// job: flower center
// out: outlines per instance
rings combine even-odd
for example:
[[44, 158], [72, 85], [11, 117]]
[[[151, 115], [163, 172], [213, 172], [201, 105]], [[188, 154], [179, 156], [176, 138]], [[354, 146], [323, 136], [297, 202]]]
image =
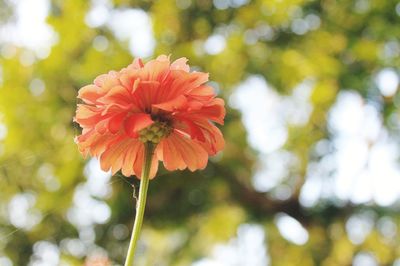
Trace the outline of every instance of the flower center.
[[172, 129], [167, 122], [163, 122], [157, 121], [148, 127], [143, 129], [139, 131], [139, 140], [145, 143], [147, 142], [151, 142], [156, 144], [160, 142], [163, 137], [166, 137], [171, 133]]

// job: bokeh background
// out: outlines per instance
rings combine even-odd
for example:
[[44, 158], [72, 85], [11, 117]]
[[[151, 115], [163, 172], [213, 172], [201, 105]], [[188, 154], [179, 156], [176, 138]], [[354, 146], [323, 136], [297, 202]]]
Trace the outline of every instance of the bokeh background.
[[226, 149], [211, 160], [204, 172], [168, 172], [161, 169], [157, 178], [151, 182], [143, 232], [137, 255], [138, 265], [219, 266], [355, 265], [359, 266], [400, 265], [400, 187], [399, 140], [400, 2], [396, 0], [187, 0], [138, 1], [131, 0], [0, 0], [0, 266], [23, 265], [39, 266], [93, 264], [88, 261], [103, 260], [103, 265], [122, 265], [133, 222], [135, 201], [133, 191], [138, 189], [138, 180], [102, 172], [96, 159], [83, 160], [72, 138], [81, 131], [72, 121], [77, 101], [77, 90], [91, 81], [99, 74], [126, 66], [137, 56], [148, 60], [160, 54], [171, 54], [171, 59], [186, 56], [194, 70], [210, 72], [210, 85], [226, 100], [227, 110], [226, 124], [222, 127], [226, 141]]

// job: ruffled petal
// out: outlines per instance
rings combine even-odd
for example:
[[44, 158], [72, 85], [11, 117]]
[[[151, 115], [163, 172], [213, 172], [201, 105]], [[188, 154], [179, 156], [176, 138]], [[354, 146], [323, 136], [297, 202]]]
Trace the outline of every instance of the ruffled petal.
[[105, 152], [101, 154], [100, 161], [101, 169], [104, 171], [112, 170], [112, 174], [114, 174], [119, 170], [121, 169], [125, 156], [127, 149], [128, 146], [133, 143], [133, 140], [125, 138], [126, 139], [121, 139], [121, 140], [114, 143], [114, 145], [109, 146], [107, 150], [105, 150]]
[[143, 62], [141, 58], [136, 58], [131, 65], [133, 68], [139, 69], [144, 67], [144, 66]]
[[82, 127], [94, 126], [97, 123], [102, 120], [102, 116], [99, 112], [99, 108], [98, 108], [94, 106], [83, 104], [78, 104], [75, 117], [74, 116], [74, 121], [78, 122]]
[[163, 57], [159, 57], [155, 60], [152, 60], [145, 64], [144, 68], [143, 69], [143, 76], [142, 76], [144, 80], [157, 81], [161, 82], [166, 78], [169, 73], [170, 69], [170, 64], [169, 59], [165, 56]]
[[125, 128], [125, 131], [127, 135], [133, 137], [137, 137], [137, 132], [149, 126], [154, 123], [154, 122], [149, 114], [141, 113], [134, 113], [129, 116], [126, 120], [124, 124]]
[[198, 116], [194, 116], [182, 117], [176, 116], [174, 122], [174, 127], [178, 130], [188, 135], [193, 139], [198, 140], [198, 143], [207, 151], [209, 155], [214, 155], [220, 151], [224, 148], [225, 142], [222, 134], [220, 130], [213, 124], [206, 119]]
[[132, 144], [127, 147], [127, 150], [125, 154], [124, 160], [121, 171], [123, 175], [128, 177], [135, 174], [133, 167], [136, 159], [138, 155], [140, 147], [144, 144], [138, 140], [132, 142]]
[[86, 103], [91, 104], [95, 104], [100, 97], [103, 96], [99, 87], [95, 85], [88, 85], [83, 87], [79, 90], [78, 95], [77, 97], [81, 99]]
[[142, 110], [146, 111], [150, 111], [153, 103], [157, 103], [157, 95], [159, 90], [160, 84], [160, 82], [156, 81], [143, 81], [139, 80], [141, 81], [133, 85], [136, 87], [133, 94], [135, 98], [136, 99], [137, 99], [138, 104]]
[[114, 87], [113, 87], [108, 91], [106, 95], [105, 95], [100, 99], [98, 100], [102, 103], [107, 104], [117, 103], [120, 105], [130, 105], [134, 102], [132, 96], [126, 88], [122, 86], [116, 86]]
[[[145, 149], [144, 145], [145, 144], [141, 145], [137, 153], [137, 156], [133, 166], [134, 172], [138, 179], [139, 178], [140, 180], [141, 177], [144, 164], [144, 157]], [[149, 176], [150, 179], [153, 179], [155, 176], [158, 169], [158, 160], [156, 156], [154, 155], [153, 154], [151, 165]]]
[[178, 109], [184, 108], [187, 104], [187, 100], [185, 96], [181, 95], [169, 101], [157, 104], [153, 104], [152, 106], [165, 111], [169, 111], [171, 112]]
[[166, 169], [170, 171], [173, 171], [178, 169], [182, 170], [186, 168], [186, 165], [182, 158], [182, 157], [179, 152], [176, 148], [171, 139], [171, 136], [167, 138], [163, 139], [158, 145], [159, 148], [157, 154], [159, 160], [163, 161], [163, 163]]
[[171, 69], [174, 70], [181, 70], [187, 72], [191, 71], [190, 70], [190, 68], [188, 64], [187, 63], [188, 59], [184, 57], [183, 57], [174, 61], [171, 65]]
[[197, 113], [202, 116], [209, 119], [209, 120], [222, 124], [224, 123], [224, 119], [226, 112], [224, 106], [224, 102], [223, 100], [219, 98], [215, 98], [209, 103], [205, 106], [200, 109]]
[[[164, 164], [167, 169], [182, 169], [184, 165], [189, 169], [189, 170], [194, 171], [198, 169], [203, 169], [206, 167], [208, 159], [208, 155], [204, 148], [196, 141], [189, 138], [175, 130], [169, 137], [164, 140], [163, 153]], [[183, 166], [182, 161], [185, 162]]]
[[192, 121], [191, 120], [182, 118], [183, 119], [175, 120], [174, 123], [174, 128], [189, 135], [192, 139], [196, 139], [202, 142], [206, 141], [204, 134], [202, 131], [202, 129]]
[[214, 89], [211, 87], [206, 85], [202, 85], [193, 89], [188, 93], [190, 96], [207, 97], [206, 99], [210, 99], [210, 96], [212, 99], [215, 95]]
[[113, 134], [116, 134], [121, 128], [123, 123], [126, 116], [126, 113], [122, 113], [115, 115], [109, 119], [108, 126], [109, 131]]
[[119, 73], [115, 71], [111, 71], [107, 74], [103, 74], [99, 76], [94, 80], [94, 84], [99, 87], [103, 88], [106, 91], [115, 86], [120, 84], [118, 77]]

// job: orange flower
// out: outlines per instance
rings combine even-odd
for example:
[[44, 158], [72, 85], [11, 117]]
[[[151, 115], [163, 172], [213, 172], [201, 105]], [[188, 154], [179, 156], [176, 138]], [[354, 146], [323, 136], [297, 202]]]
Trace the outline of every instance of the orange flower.
[[94, 84], [88, 85], [80, 89], [78, 98], [82, 99], [84, 103], [78, 105], [75, 120], [83, 129], [82, 134], [75, 138], [81, 152], [85, 157], [89, 154], [100, 159], [101, 166], [104, 171], [111, 169], [114, 174], [120, 169], [125, 176], [135, 175], [140, 177], [144, 159], [144, 142], [150, 142], [156, 144], [151, 169], [151, 178], [155, 176], [158, 166], [158, 161], [162, 161], [167, 170], [183, 169], [187, 168], [192, 171], [205, 168], [209, 155], [213, 155], [224, 148], [224, 140], [220, 131], [212, 122], [222, 124], [225, 115], [224, 100], [216, 98], [213, 89], [205, 84], [208, 80], [208, 74], [200, 72], [190, 72], [186, 58], [181, 58], [171, 63], [168, 56], [163, 55], [145, 64], [138, 58], [131, 65], [119, 71], [113, 71], [99, 76], [94, 80]]
[[111, 263], [107, 256], [96, 255], [98, 256], [92, 256], [87, 258], [84, 266], [111, 266]]

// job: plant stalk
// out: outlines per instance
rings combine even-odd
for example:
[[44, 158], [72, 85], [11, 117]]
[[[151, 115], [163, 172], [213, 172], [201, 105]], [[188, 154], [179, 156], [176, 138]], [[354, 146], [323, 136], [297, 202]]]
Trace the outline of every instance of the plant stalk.
[[145, 147], [144, 164], [141, 177], [140, 184], [139, 195], [136, 207], [136, 214], [132, 233], [127, 255], [126, 260], [124, 266], [133, 266], [134, 261], [134, 257], [137, 244], [139, 238], [143, 220], [147, 194], [149, 183], [149, 177], [151, 166], [152, 159], [154, 151], [154, 144], [150, 142], [145, 142]]

